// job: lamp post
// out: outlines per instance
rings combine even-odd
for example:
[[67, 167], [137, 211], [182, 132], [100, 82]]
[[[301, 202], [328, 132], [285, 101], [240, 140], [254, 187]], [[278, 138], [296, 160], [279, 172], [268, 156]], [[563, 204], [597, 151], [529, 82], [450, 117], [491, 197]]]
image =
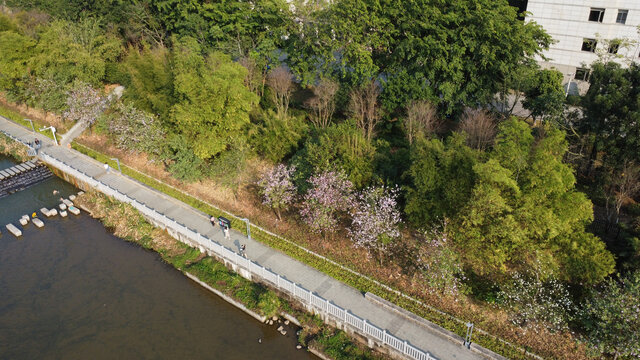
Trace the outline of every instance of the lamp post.
[[567, 98], [569, 93], [569, 91], [572, 81], [574, 73], [568, 73], [568, 81], [566, 90], [565, 94], [565, 98]]
[[242, 218], [241, 220], [245, 221], [245, 222], [247, 226], [247, 236], [249, 240], [251, 240], [250, 227], [250, 222], [248, 218]]
[[35, 134], [36, 131], [35, 130], [33, 121], [31, 119], [25, 118], [25, 120], [30, 122], [32, 129]]
[[474, 324], [470, 322], [468, 322], [467, 324], [466, 322], [467, 329], [464, 345], [467, 349], [470, 349], [472, 332], [473, 332]]
[[119, 172], [122, 174], [121, 168], [120, 166], [119, 159], [117, 158], [111, 158], [109, 159], [114, 160], [116, 161]]
[[50, 127], [41, 128], [40, 131], [42, 131], [50, 129], [52, 132], [54, 141], [57, 147], [59, 145], [57, 141], [56, 134], [56, 130], [54, 126], [48, 126]]

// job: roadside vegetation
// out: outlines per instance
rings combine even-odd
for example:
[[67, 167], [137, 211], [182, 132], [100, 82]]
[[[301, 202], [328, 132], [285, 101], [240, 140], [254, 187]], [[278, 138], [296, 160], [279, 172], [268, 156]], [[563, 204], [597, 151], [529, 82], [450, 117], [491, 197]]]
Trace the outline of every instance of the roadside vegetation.
[[[79, 121], [92, 126], [72, 147], [114, 167], [113, 156], [121, 159], [123, 173], [213, 215], [233, 212], [274, 233], [252, 229], [252, 236], [349, 284], [392, 301], [462, 336], [468, 320], [487, 333], [476, 331], [473, 341], [510, 358], [526, 358], [525, 350], [547, 358], [632, 357], [640, 354], [640, 319], [636, 316], [622, 317], [613, 328], [607, 310], [638, 307], [637, 280], [640, 267], [640, 95], [640, 66], [624, 68], [606, 59], [592, 65], [588, 94], [566, 100], [560, 72], [540, 69], [533, 60], [552, 40], [536, 23], [524, 23], [506, 1], [353, 1], [313, 2], [269, 0], [217, 2], [143, 0], [126, 3], [41, 0], [26, 2], [8, 0], [0, 13], [0, 91], [5, 102], [38, 122], [68, 128]], [[532, 115], [527, 119], [515, 118], [511, 113], [518, 98]], [[13, 120], [30, 128], [18, 113], [3, 113]], [[112, 95], [117, 84], [125, 87], [121, 98]], [[178, 265], [192, 261], [187, 254]]]
[[249, 309], [269, 319], [284, 312], [294, 316], [301, 322], [302, 328], [298, 334], [299, 344], [313, 349], [337, 359], [384, 360], [385, 356], [374, 351], [348, 337], [341, 331], [331, 328], [316, 317], [308, 313], [263, 285], [249, 281], [229, 269], [222, 263], [211, 257], [204, 255], [197, 249], [188, 246], [171, 237], [167, 232], [153, 226], [138, 212], [129, 205], [118, 202], [100, 193], [89, 192], [75, 198], [78, 204], [91, 211], [92, 216], [98, 219], [118, 237], [158, 253], [164, 261], [181, 271], [192, 274], [202, 281], [244, 305]]

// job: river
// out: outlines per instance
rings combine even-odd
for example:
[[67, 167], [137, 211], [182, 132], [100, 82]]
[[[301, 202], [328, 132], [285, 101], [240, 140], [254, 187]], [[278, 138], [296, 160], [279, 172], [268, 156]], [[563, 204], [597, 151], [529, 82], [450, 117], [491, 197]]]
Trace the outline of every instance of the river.
[[[289, 328], [286, 336], [279, 334], [275, 327], [262, 324], [191, 281], [171, 266], [163, 262], [158, 255], [116, 237], [107, 231], [100, 222], [83, 213], [79, 216], [44, 218], [45, 228], [39, 229], [30, 224], [23, 229], [23, 236], [18, 239], [6, 230], [5, 225], [10, 222], [20, 227], [18, 219], [43, 207], [54, 208], [60, 198], [79, 191], [59, 178], [54, 177], [27, 189], [0, 199], [0, 359], [310, 359], [315, 358], [304, 350], [296, 350], [295, 331]], [[0, 170], [15, 164], [0, 156]], [[61, 195], [52, 195], [55, 188]]]

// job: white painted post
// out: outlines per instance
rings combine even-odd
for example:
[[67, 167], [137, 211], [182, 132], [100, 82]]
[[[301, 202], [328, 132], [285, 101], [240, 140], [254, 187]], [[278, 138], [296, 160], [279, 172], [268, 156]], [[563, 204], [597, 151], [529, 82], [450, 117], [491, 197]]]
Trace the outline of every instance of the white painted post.
[[405, 354], [407, 354], [407, 342], [406, 340], [404, 341], [403, 352]]

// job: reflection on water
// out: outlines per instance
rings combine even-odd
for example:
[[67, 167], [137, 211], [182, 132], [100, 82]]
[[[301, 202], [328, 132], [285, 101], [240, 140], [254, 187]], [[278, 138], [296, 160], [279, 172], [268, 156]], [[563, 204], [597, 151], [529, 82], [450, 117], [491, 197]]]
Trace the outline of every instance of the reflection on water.
[[[295, 349], [295, 333], [291, 331], [284, 337], [272, 327], [264, 326], [189, 280], [179, 272], [163, 262], [157, 255], [113, 236], [96, 220], [86, 215], [43, 219], [46, 224], [42, 230], [28, 224], [19, 240], [6, 232], [4, 225], [10, 221], [17, 225], [19, 217], [42, 207], [55, 207], [59, 195], [51, 194], [55, 188], [65, 196], [77, 190], [56, 177], [0, 200], [0, 224], [2, 228], [0, 239], [0, 359], [78, 359], [95, 358], [112, 359], [167, 358], [226, 359], [311, 359], [309, 353]], [[7, 167], [5, 163], [0, 160], [0, 168]]]

